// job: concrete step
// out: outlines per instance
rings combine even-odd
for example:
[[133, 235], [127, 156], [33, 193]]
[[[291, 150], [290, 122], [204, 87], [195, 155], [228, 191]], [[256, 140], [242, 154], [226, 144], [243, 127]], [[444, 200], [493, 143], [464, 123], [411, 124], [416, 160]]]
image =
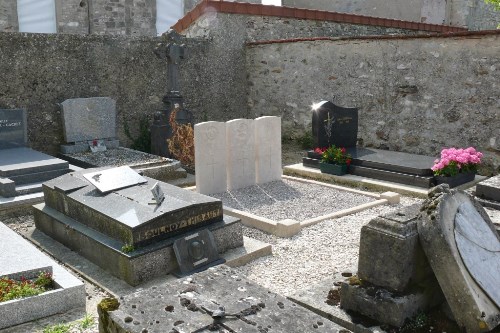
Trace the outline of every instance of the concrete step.
[[16, 183], [16, 187], [20, 185], [46, 181], [60, 176], [65, 174], [71, 171], [68, 167], [67, 162], [64, 167], [64, 168], [49, 170], [48, 171], [32, 172], [8, 177]]

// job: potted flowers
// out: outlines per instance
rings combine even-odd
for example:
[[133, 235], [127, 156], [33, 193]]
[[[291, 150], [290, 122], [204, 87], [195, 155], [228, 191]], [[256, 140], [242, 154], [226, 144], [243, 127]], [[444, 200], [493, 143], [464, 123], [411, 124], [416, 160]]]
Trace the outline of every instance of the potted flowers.
[[347, 153], [345, 148], [341, 147], [337, 147], [334, 145], [328, 148], [316, 148], [315, 151], [317, 153], [321, 153], [321, 162], [319, 163], [319, 167], [322, 173], [327, 173], [337, 175], [343, 175], [347, 173], [347, 169], [351, 162], [351, 155]]
[[464, 149], [449, 148], [441, 150], [441, 158], [435, 161], [435, 165], [431, 168], [434, 172], [437, 185], [445, 183], [449, 184], [450, 187], [454, 187], [474, 180], [475, 174], [477, 170], [477, 166], [480, 164], [483, 154], [477, 151], [472, 147]]

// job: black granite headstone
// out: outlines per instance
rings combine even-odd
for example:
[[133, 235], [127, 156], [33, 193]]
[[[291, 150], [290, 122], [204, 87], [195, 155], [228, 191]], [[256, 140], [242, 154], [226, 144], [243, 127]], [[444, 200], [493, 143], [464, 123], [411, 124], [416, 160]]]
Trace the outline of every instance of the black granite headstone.
[[328, 147], [334, 145], [338, 147], [355, 147], [357, 142], [358, 124], [358, 108], [346, 108], [340, 107], [329, 101], [323, 101], [317, 104], [313, 110], [312, 125], [312, 133], [315, 147]]
[[26, 110], [22, 109], [0, 109], [0, 149], [18, 148], [26, 146], [27, 140], [27, 119]]

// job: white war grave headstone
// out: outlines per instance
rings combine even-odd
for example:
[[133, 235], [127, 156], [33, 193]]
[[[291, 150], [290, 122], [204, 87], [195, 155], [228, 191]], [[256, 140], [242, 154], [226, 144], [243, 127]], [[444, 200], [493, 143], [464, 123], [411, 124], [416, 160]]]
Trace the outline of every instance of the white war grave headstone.
[[242, 188], [255, 185], [255, 140], [254, 119], [237, 119], [226, 122], [227, 162], [227, 189], [230, 190]]
[[227, 191], [226, 168], [226, 123], [211, 121], [195, 124], [194, 129], [195, 157], [195, 167], [196, 189], [198, 193], [205, 194], [221, 193]]
[[280, 117], [270, 116], [266, 116], [255, 119], [255, 148], [256, 156], [255, 160], [256, 166], [256, 183], [261, 184], [282, 179], [281, 178], [282, 173], [281, 158], [281, 121]]

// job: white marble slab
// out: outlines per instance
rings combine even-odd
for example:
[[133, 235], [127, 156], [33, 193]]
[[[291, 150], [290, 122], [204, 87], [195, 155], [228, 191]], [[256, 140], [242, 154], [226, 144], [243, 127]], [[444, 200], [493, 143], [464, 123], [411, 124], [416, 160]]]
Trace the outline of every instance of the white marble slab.
[[255, 184], [255, 140], [254, 119], [237, 119], [226, 122], [227, 174], [227, 189], [229, 190], [247, 187]]
[[256, 157], [255, 161], [256, 167], [256, 183], [261, 184], [282, 179], [281, 178], [282, 173], [281, 150], [281, 118], [273, 116], [266, 116], [255, 119], [255, 145]]

